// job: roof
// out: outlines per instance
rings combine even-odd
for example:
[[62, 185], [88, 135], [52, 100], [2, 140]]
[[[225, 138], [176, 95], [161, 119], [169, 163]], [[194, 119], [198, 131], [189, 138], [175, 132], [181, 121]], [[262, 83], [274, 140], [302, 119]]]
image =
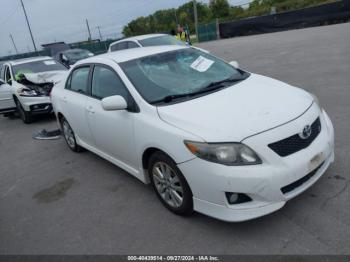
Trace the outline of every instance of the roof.
[[167, 35], [168, 34], [144, 34], [146, 35], [142, 35], [130, 37], [119, 40], [110, 44], [111, 45], [113, 45], [117, 43], [126, 41], [135, 40], [139, 41], [150, 38], [162, 36]]
[[140, 40], [148, 39], [149, 38], [163, 36], [167, 34], [147, 34], [145, 35], [141, 35], [128, 38], [125, 39], [134, 39], [139, 41]]
[[46, 56], [37, 56], [39, 57], [35, 57], [20, 59], [8, 61], [12, 66], [31, 62], [46, 60], [49, 59], [53, 59], [52, 57]]
[[138, 58], [152, 55], [166, 52], [173, 51], [181, 49], [189, 48], [190, 47], [182, 46], [172, 45], [169, 45], [165, 46], [159, 46], [145, 47], [129, 49], [122, 50], [108, 53], [81, 60], [76, 64], [91, 63], [92, 63], [103, 60], [103, 59], [112, 60], [117, 63], [120, 63]]

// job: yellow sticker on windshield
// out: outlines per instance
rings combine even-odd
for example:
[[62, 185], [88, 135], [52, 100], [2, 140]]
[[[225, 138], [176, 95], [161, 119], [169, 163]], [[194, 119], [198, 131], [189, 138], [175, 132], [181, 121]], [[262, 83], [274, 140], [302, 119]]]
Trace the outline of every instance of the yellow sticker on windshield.
[[214, 62], [215, 61], [206, 58], [202, 56], [200, 56], [191, 64], [191, 68], [192, 68], [200, 72], [204, 72], [208, 70], [212, 65]]

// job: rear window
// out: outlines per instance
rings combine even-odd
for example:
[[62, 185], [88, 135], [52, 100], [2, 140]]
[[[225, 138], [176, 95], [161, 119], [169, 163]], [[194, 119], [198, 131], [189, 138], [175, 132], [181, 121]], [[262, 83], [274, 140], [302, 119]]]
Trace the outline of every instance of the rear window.
[[115, 44], [112, 46], [111, 47], [111, 51], [116, 51], [121, 50], [128, 49], [128, 45], [127, 42], [122, 42]]
[[163, 35], [165, 36], [161, 36], [153, 37], [142, 40], [139, 41], [143, 47], [153, 46], [172, 45], [178, 45], [183, 46], [187, 45], [183, 42], [178, 40], [173, 36], [167, 35]]

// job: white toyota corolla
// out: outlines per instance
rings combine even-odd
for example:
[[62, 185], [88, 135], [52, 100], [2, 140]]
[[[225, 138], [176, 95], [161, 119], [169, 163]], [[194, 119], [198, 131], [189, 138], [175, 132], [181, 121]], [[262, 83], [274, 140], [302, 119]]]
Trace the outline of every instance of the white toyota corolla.
[[304, 191], [318, 180], [334, 160], [334, 133], [331, 121], [314, 96], [303, 90], [273, 79], [244, 71], [209, 54], [191, 48], [176, 46], [161, 46], [126, 50], [93, 57], [78, 62], [71, 70], [66, 80], [54, 87], [52, 94], [52, 104], [68, 145], [74, 151], [89, 150], [119, 166], [145, 183], [151, 183], [161, 202], [176, 214], [185, 215], [194, 210], [225, 221], [242, 221], [268, 214], [281, 208], [287, 201]]

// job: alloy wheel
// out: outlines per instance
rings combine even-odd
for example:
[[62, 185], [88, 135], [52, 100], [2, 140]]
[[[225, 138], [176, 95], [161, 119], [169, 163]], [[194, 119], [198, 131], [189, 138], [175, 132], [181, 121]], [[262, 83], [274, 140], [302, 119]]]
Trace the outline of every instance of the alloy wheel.
[[172, 207], [177, 208], [181, 206], [183, 202], [183, 197], [184, 191], [182, 185], [178, 176], [174, 170], [167, 164], [163, 162], [158, 162], [154, 164], [152, 171], [153, 180], [156, 188], [158, 192], [161, 197], [168, 205]]
[[63, 121], [62, 125], [63, 129], [64, 136], [67, 143], [71, 148], [75, 148], [76, 143], [75, 140], [74, 133], [70, 126], [67, 122], [68, 121]]

